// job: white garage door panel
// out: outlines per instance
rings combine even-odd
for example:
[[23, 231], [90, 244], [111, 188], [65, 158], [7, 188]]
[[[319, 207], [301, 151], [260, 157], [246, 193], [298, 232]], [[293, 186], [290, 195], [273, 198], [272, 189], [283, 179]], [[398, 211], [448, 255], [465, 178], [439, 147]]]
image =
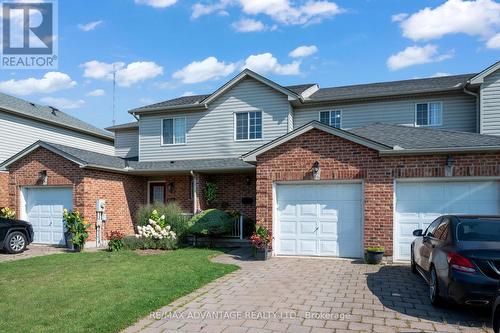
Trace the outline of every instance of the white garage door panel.
[[362, 253], [362, 184], [337, 184], [321, 185], [277, 185], [277, 222], [276, 253], [284, 255], [307, 255], [328, 256], [361, 257]]
[[410, 183], [402, 182], [396, 184], [396, 201], [394, 247], [396, 260], [410, 260], [410, 245], [414, 238], [412, 234], [415, 229], [425, 229], [435, 219], [441, 215], [452, 214], [499, 214], [500, 193], [498, 182], [490, 181], [481, 182], [420, 182]]
[[65, 245], [64, 233], [63, 208], [72, 209], [72, 188], [25, 188], [22, 190], [26, 209], [24, 216], [33, 225], [34, 235], [34, 243], [56, 244]]

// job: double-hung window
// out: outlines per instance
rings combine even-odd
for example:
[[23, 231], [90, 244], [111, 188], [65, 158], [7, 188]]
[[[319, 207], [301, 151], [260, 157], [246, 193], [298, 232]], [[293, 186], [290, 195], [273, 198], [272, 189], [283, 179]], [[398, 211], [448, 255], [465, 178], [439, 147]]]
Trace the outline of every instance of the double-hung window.
[[442, 125], [442, 102], [430, 102], [426, 103], [416, 103], [415, 124], [418, 126], [437, 126]]
[[333, 110], [331, 111], [321, 111], [320, 114], [320, 122], [336, 128], [341, 128], [342, 126], [342, 111], [340, 110]]
[[186, 117], [176, 117], [174, 118], [167, 118], [162, 120], [162, 144], [165, 145], [186, 144]]
[[251, 140], [262, 139], [262, 111], [256, 111], [254, 112], [241, 112], [235, 113], [235, 140]]

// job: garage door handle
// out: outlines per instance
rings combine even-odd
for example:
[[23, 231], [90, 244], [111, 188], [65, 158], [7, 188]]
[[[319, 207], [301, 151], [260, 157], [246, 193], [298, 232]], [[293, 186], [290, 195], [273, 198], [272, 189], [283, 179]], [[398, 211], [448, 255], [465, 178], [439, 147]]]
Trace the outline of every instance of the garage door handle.
[[316, 227], [316, 228], [313, 232], [315, 233], [319, 228], [320, 227]]

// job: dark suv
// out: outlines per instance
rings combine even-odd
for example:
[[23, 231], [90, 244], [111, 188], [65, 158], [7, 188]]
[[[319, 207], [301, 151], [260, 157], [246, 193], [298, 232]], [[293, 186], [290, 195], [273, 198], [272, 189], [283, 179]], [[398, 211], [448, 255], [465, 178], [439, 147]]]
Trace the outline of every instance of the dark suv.
[[30, 223], [23, 221], [10, 219], [0, 218], [0, 250], [3, 249], [10, 253], [18, 253], [23, 252], [26, 248], [26, 246], [32, 242], [34, 234], [33, 229]]

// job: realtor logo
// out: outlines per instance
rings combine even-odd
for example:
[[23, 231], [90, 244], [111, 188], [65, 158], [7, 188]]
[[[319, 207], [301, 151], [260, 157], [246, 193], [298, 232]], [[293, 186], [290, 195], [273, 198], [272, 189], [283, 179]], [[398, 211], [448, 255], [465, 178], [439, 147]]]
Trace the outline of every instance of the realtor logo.
[[1, 61], [0, 66], [4, 69], [34, 69], [57, 68], [57, 47], [56, 36], [57, 20], [56, 3], [52, 1], [34, 2], [2, 1], [2, 35]]

